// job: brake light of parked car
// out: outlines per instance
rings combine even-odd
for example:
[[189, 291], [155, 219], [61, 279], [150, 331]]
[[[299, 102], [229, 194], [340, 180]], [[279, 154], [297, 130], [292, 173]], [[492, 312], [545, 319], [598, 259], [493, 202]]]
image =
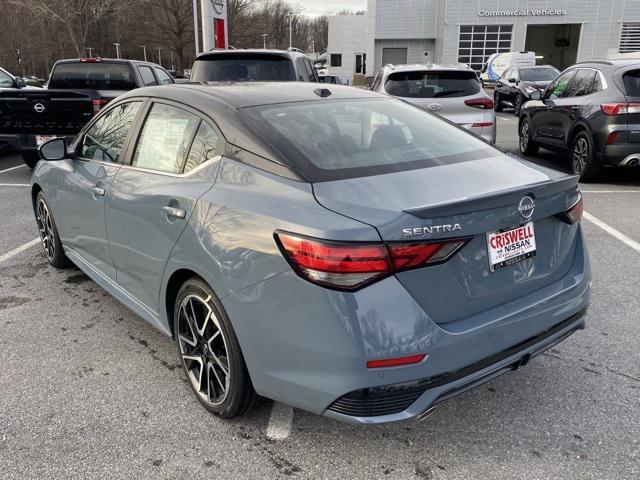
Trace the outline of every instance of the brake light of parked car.
[[469, 99], [464, 102], [466, 105], [474, 108], [485, 109], [489, 109], [489, 110], [494, 108], [494, 103], [492, 99], [488, 98], [479, 98], [475, 99]]
[[99, 99], [93, 99], [92, 101], [93, 109], [93, 113], [94, 115], [98, 113], [108, 102], [108, 100], [101, 98]]
[[98, 57], [94, 57], [90, 58], [81, 58], [79, 61], [82, 63], [101, 63], [102, 61], [102, 59]]
[[621, 114], [631, 114], [640, 113], [640, 103], [608, 103], [600, 105], [604, 114], [609, 116], [613, 116]]
[[282, 253], [297, 274], [310, 282], [330, 288], [341, 290], [354, 290], [398, 272], [445, 262], [466, 243], [469, 239], [458, 239], [439, 242], [405, 243], [397, 243], [391, 244], [375, 243], [337, 242], [306, 237], [284, 232], [275, 232], [274, 237]]
[[582, 217], [584, 209], [583, 203], [583, 199], [582, 195], [578, 192], [578, 198], [574, 204], [570, 208], [565, 211], [558, 214], [557, 213], [557, 217], [570, 224], [574, 224], [580, 221]]

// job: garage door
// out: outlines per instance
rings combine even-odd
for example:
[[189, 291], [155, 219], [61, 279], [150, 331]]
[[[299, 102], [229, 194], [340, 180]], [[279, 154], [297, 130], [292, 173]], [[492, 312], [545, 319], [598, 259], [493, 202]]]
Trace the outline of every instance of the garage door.
[[382, 65], [392, 64], [396, 65], [403, 64], [407, 64], [407, 48], [382, 48]]

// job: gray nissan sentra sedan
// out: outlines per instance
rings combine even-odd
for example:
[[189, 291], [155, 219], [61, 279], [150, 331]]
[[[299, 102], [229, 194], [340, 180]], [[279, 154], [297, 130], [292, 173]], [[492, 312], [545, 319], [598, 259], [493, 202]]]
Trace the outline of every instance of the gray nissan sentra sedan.
[[247, 83], [218, 86], [178, 85], [135, 90], [118, 98], [89, 123], [70, 146], [58, 138], [44, 145], [32, 179], [33, 205], [45, 253], [52, 266], [63, 267], [69, 259], [121, 302], [174, 340], [197, 399], [210, 411], [228, 419], [247, 411], [259, 394], [318, 414], [357, 423], [383, 423], [423, 417], [439, 402], [528, 363], [530, 359], [583, 328], [590, 292], [590, 268], [581, 227], [582, 199], [575, 178], [509, 156], [461, 128], [399, 100], [369, 91], [307, 83]]

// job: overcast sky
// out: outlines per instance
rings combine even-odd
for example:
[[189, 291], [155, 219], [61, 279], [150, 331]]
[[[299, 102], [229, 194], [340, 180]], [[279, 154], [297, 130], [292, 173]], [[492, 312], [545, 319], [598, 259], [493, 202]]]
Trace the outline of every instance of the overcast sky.
[[366, 10], [367, 4], [367, 0], [289, 0], [290, 3], [300, 5], [306, 15], [315, 16], [319, 15], [336, 13], [336, 12], [347, 9], [352, 10]]

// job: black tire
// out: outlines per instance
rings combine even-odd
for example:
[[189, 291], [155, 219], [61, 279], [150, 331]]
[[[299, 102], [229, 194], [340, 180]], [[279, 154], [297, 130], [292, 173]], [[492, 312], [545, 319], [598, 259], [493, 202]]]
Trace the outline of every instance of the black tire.
[[516, 117], [519, 117], [522, 111], [522, 107], [524, 103], [524, 99], [522, 95], [518, 94], [516, 98], [516, 100], [514, 104], [514, 113]]
[[531, 138], [531, 132], [529, 120], [526, 117], [521, 120], [519, 130], [519, 147], [521, 154], [529, 156], [534, 155], [538, 153], [539, 147]]
[[230, 321], [219, 300], [210, 287], [199, 278], [195, 277], [184, 282], [178, 293], [173, 314], [175, 336], [179, 355], [190, 386], [198, 401], [210, 412], [226, 419], [240, 416], [255, 406], [258, 397], [252, 385], [240, 346]]
[[494, 108], [495, 112], [502, 112], [503, 110], [502, 102], [499, 93], [495, 92], [494, 95]]
[[21, 154], [22, 158], [24, 162], [28, 167], [32, 169], [35, 168], [35, 167], [39, 160], [39, 156], [37, 151], [22, 151]]
[[596, 159], [592, 140], [589, 134], [585, 131], [581, 131], [574, 137], [571, 148], [570, 157], [570, 166], [572, 173], [580, 176], [580, 180], [584, 182], [594, 181], [602, 175], [603, 166], [598, 163]]
[[46, 200], [45, 194], [41, 191], [37, 194], [34, 207], [34, 211], [42, 245], [47, 259], [52, 266], [61, 269], [66, 267], [69, 262], [66, 256], [49, 206]]

